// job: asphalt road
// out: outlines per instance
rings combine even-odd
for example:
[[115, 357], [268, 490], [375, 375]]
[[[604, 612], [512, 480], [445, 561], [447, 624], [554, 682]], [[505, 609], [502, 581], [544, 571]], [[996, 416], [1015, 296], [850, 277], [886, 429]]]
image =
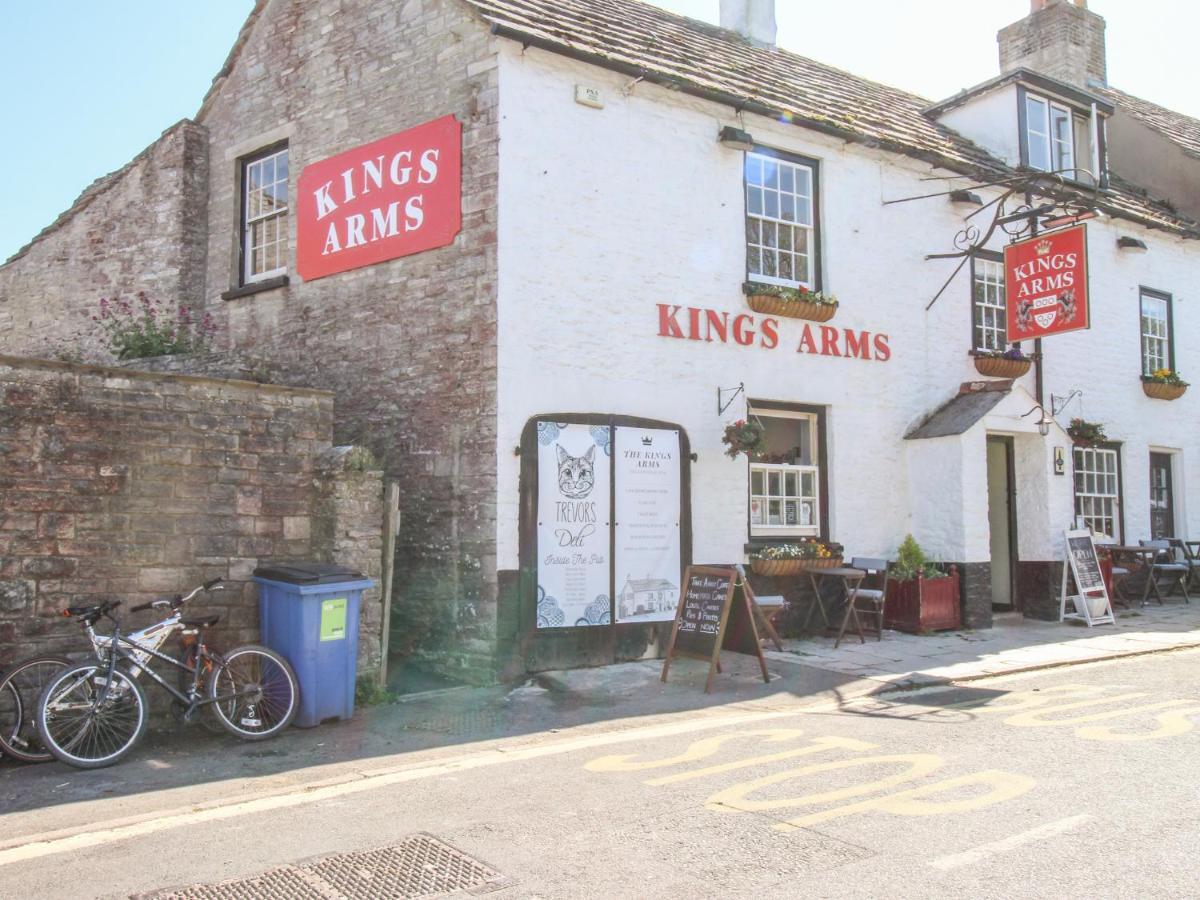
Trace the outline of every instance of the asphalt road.
[[522, 741], [463, 743], [436, 757], [395, 757], [353, 779], [274, 791], [250, 782], [239, 802], [206, 807], [193, 797], [117, 824], [105, 822], [93, 802], [74, 832], [35, 837], [37, 809], [0, 817], [27, 838], [0, 844], [0, 898], [120, 897], [156, 889], [252, 875], [281, 864], [339, 852], [392, 845], [419, 831], [435, 836], [504, 875], [495, 897], [829, 897], [1200, 896], [1196, 762], [1200, 755], [1200, 690], [1195, 679], [1200, 653], [1189, 650], [801, 709], [801, 702], [736, 702], [643, 720], [615, 719], [598, 726], [527, 735]]

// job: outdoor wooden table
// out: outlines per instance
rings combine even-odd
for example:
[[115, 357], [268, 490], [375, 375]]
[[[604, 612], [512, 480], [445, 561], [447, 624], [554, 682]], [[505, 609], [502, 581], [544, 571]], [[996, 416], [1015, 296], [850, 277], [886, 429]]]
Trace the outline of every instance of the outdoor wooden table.
[[[814, 567], [806, 569], [812, 584], [814, 595], [814, 606], [819, 610], [827, 630], [831, 627], [820, 593], [820, 579], [827, 577], [835, 577], [841, 579], [846, 590], [848, 610], [853, 608], [854, 599], [861, 581], [868, 575], [865, 570], [847, 567], [823, 568]], [[806, 631], [813, 612], [813, 606], [809, 606], [801, 629]]]
[[1148, 604], [1149, 595], [1152, 589], [1161, 606], [1163, 600], [1158, 591], [1153, 569], [1155, 559], [1160, 551], [1139, 545], [1099, 545], [1102, 549], [1107, 550], [1112, 556], [1114, 565], [1118, 565], [1119, 557], [1124, 556], [1130, 558], [1129, 572], [1121, 580], [1120, 594], [1127, 597], [1123, 588], [1124, 583], [1129, 580], [1136, 568], [1144, 568], [1146, 575], [1146, 582], [1143, 587], [1140, 605], [1144, 607]]

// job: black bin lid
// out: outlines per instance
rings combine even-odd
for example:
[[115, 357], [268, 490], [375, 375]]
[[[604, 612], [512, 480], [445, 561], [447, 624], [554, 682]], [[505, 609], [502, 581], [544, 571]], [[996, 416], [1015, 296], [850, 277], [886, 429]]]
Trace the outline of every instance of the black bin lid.
[[255, 577], [286, 583], [301, 585], [327, 584], [363, 580], [366, 576], [356, 569], [338, 565], [309, 562], [297, 563], [268, 563], [255, 569], [253, 573]]

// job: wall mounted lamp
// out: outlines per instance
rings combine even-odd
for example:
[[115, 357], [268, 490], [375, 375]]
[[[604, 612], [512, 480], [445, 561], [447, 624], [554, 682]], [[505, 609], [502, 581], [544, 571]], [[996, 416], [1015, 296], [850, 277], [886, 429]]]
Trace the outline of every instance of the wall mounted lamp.
[[754, 149], [754, 138], [747, 132], [733, 126], [725, 126], [720, 129], [718, 136], [718, 142], [731, 149], [748, 151]]
[[951, 203], [957, 205], [982, 206], [983, 202], [979, 194], [963, 189], [953, 190], [949, 195], [949, 199]]
[[1129, 252], [1140, 253], [1147, 252], [1148, 248], [1145, 242], [1131, 236], [1122, 236], [1117, 239], [1117, 245], [1120, 250]]
[[1036, 405], [1030, 410], [1021, 416], [1022, 419], [1036, 412], [1040, 412], [1041, 415], [1037, 423], [1038, 430], [1041, 436], [1049, 436], [1050, 426], [1055, 424], [1055, 420], [1041, 405]]

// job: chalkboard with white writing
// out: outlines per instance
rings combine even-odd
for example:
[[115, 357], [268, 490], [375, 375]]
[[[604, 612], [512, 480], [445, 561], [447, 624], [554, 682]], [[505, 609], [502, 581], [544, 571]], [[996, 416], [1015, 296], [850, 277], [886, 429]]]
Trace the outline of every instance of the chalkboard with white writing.
[[1104, 590], [1105, 586], [1095, 545], [1090, 534], [1068, 536], [1067, 541], [1071, 565], [1079, 591], [1085, 594]]

